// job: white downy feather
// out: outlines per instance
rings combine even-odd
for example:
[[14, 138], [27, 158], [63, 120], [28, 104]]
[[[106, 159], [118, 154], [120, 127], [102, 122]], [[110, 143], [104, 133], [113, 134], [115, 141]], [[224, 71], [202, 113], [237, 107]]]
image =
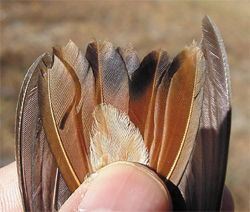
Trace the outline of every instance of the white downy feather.
[[117, 109], [111, 105], [101, 104], [96, 107], [93, 113], [94, 123], [92, 129], [92, 134], [90, 140], [90, 161], [92, 166], [93, 172], [113, 162], [120, 161], [125, 161], [138, 162], [147, 165], [149, 160], [148, 151], [144, 143], [143, 138], [139, 130], [130, 120], [127, 114], [121, 112]]

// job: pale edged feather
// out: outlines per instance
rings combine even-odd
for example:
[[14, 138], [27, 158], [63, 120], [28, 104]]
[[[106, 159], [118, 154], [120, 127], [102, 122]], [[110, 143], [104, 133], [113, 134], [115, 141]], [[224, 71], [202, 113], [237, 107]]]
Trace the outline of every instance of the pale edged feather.
[[224, 185], [226, 171], [231, 121], [231, 90], [229, 70], [225, 48], [219, 30], [209, 17], [205, 16], [202, 22], [202, 30], [203, 36], [201, 45], [206, 61], [206, 74], [204, 86], [204, 98], [199, 129], [196, 140], [197, 144], [193, 156], [183, 177], [179, 186], [186, 201], [187, 208], [191, 210], [220, 210], [221, 206], [221, 202]]
[[80, 101], [80, 86], [76, 86], [74, 81], [76, 76], [71, 75], [74, 70], [71, 70], [70, 67], [66, 67], [56, 55], [54, 55], [54, 62], [52, 68], [48, 70], [47, 74], [40, 80], [40, 98], [41, 102], [40, 106], [44, 128], [51, 149], [66, 183], [71, 191], [75, 190], [88, 172], [88, 162], [87, 153], [82, 132], [82, 127], [80, 124], [81, 114], [76, 110], [77, 105]]
[[94, 109], [95, 105], [95, 85], [93, 73], [87, 60], [80, 49], [76, 45], [75, 43], [70, 40], [66, 46], [62, 48], [58, 48], [54, 49], [54, 52], [60, 59], [64, 64], [64, 65], [69, 67], [75, 75], [75, 79], [74, 82], [78, 84], [77, 86], [79, 91], [79, 95], [78, 100], [76, 107], [77, 113], [81, 113], [81, 119], [79, 118], [78, 122], [82, 122], [78, 125], [82, 125], [83, 134], [84, 138], [84, 143], [87, 150], [87, 154], [89, 154], [88, 150], [90, 142], [89, 132], [91, 131], [92, 121], [93, 123], [92, 113]]
[[51, 60], [50, 56], [46, 54], [43, 54], [32, 64], [27, 73], [24, 80], [19, 97], [17, 109], [16, 126], [16, 156], [20, 190], [22, 197], [24, 210], [31, 211], [50, 211], [55, 208], [53, 200], [54, 192], [56, 185], [55, 177], [57, 169], [57, 165], [49, 148], [42, 124], [39, 111], [38, 92], [38, 80], [41, 76], [41, 71], [46, 71], [48, 66], [50, 66]]
[[127, 114], [120, 111], [116, 108], [111, 105], [101, 104], [96, 107], [93, 114], [94, 119], [94, 123], [92, 131], [90, 150], [90, 155], [93, 172], [113, 162], [120, 161], [125, 161], [136, 162], [147, 165], [148, 163], [148, 152], [143, 140], [142, 136], [139, 131], [136, 127], [130, 120]]
[[194, 146], [194, 142], [198, 127], [203, 93], [204, 71], [204, 61], [203, 54], [195, 42], [189, 47], [187, 47], [175, 58], [169, 71], [174, 73], [170, 84], [166, 107], [164, 128], [163, 135], [163, 140], [161, 143], [160, 152], [156, 171], [160, 174], [167, 177], [169, 179], [176, 185], [178, 185], [180, 179], [185, 169]]
[[200, 120], [204, 89], [205, 71], [205, 63], [204, 56], [200, 48], [198, 47], [194, 47], [196, 52], [196, 56], [195, 60], [196, 66], [196, 72], [195, 83], [193, 93], [193, 97], [192, 104], [190, 110], [189, 121], [188, 119], [187, 127], [185, 130], [185, 134], [183, 138], [183, 143], [177, 159], [175, 162], [176, 162], [174, 169], [172, 170], [172, 174], [169, 175], [169, 179], [176, 184], [179, 184], [181, 178], [189, 160], [193, 152], [194, 148], [196, 144], [195, 140], [197, 133]]

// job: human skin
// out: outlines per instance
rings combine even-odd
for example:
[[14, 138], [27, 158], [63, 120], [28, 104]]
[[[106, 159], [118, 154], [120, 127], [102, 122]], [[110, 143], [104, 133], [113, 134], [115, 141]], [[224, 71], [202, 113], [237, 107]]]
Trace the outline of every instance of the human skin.
[[[101, 169], [82, 184], [70, 197], [61, 208], [60, 212], [69, 211], [91, 211], [95, 210], [102, 211], [131, 211], [133, 208], [133, 211], [171, 211], [172, 207], [171, 198], [166, 186], [154, 172], [143, 166], [125, 162], [118, 162]], [[0, 169], [0, 211], [22, 211], [21, 197], [18, 186], [16, 163], [15, 162]], [[229, 211], [233, 211], [233, 200], [229, 190], [225, 187], [222, 208], [224, 210]]]

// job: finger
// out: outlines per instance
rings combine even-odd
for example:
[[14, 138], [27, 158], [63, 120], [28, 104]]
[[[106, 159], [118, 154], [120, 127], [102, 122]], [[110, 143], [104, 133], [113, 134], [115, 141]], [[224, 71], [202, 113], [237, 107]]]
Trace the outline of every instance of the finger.
[[61, 208], [61, 211], [72, 211], [76, 210], [83, 211], [88, 211], [102, 209], [102, 210], [137, 211], [164, 211], [172, 209], [170, 196], [164, 184], [154, 172], [143, 166], [127, 162], [117, 162], [103, 168], [92, 176], [79, 187]]
[[222, 201], [222, 204], [221, 211], [226, 211], [231, 212], [229, 211], [234, 211], [234, 203], [232, 195], [230, 191], [226, 185], [224, 188], [224, 189]]
[[14, 162], [0, 169], [0, 211], [22, 211], [21, 197], [20, 192], [18, 186], [18, 179], [17, 175], [16, 162]]

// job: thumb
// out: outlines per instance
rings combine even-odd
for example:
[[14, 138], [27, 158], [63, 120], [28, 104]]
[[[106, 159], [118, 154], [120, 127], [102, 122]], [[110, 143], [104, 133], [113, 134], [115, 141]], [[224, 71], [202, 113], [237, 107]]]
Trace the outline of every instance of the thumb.
[[116, 162], [101, 169], [94, 174], [83, 183], [72, 195], [61, 208], [61, 212], [66, 211], [86, 211], [102, 209], [102, 210], [139, 211], [162, 211], [171, 210], [172, 207], [170, 195], [164, 184], [155, 173], [144, 166], [127, 162]]
[[18, 186], [18, 179], [17, 172], [16, 163], [14, 162], [0, 169], [0, 211], [23, 211], [22, 206], [21, 195]]

